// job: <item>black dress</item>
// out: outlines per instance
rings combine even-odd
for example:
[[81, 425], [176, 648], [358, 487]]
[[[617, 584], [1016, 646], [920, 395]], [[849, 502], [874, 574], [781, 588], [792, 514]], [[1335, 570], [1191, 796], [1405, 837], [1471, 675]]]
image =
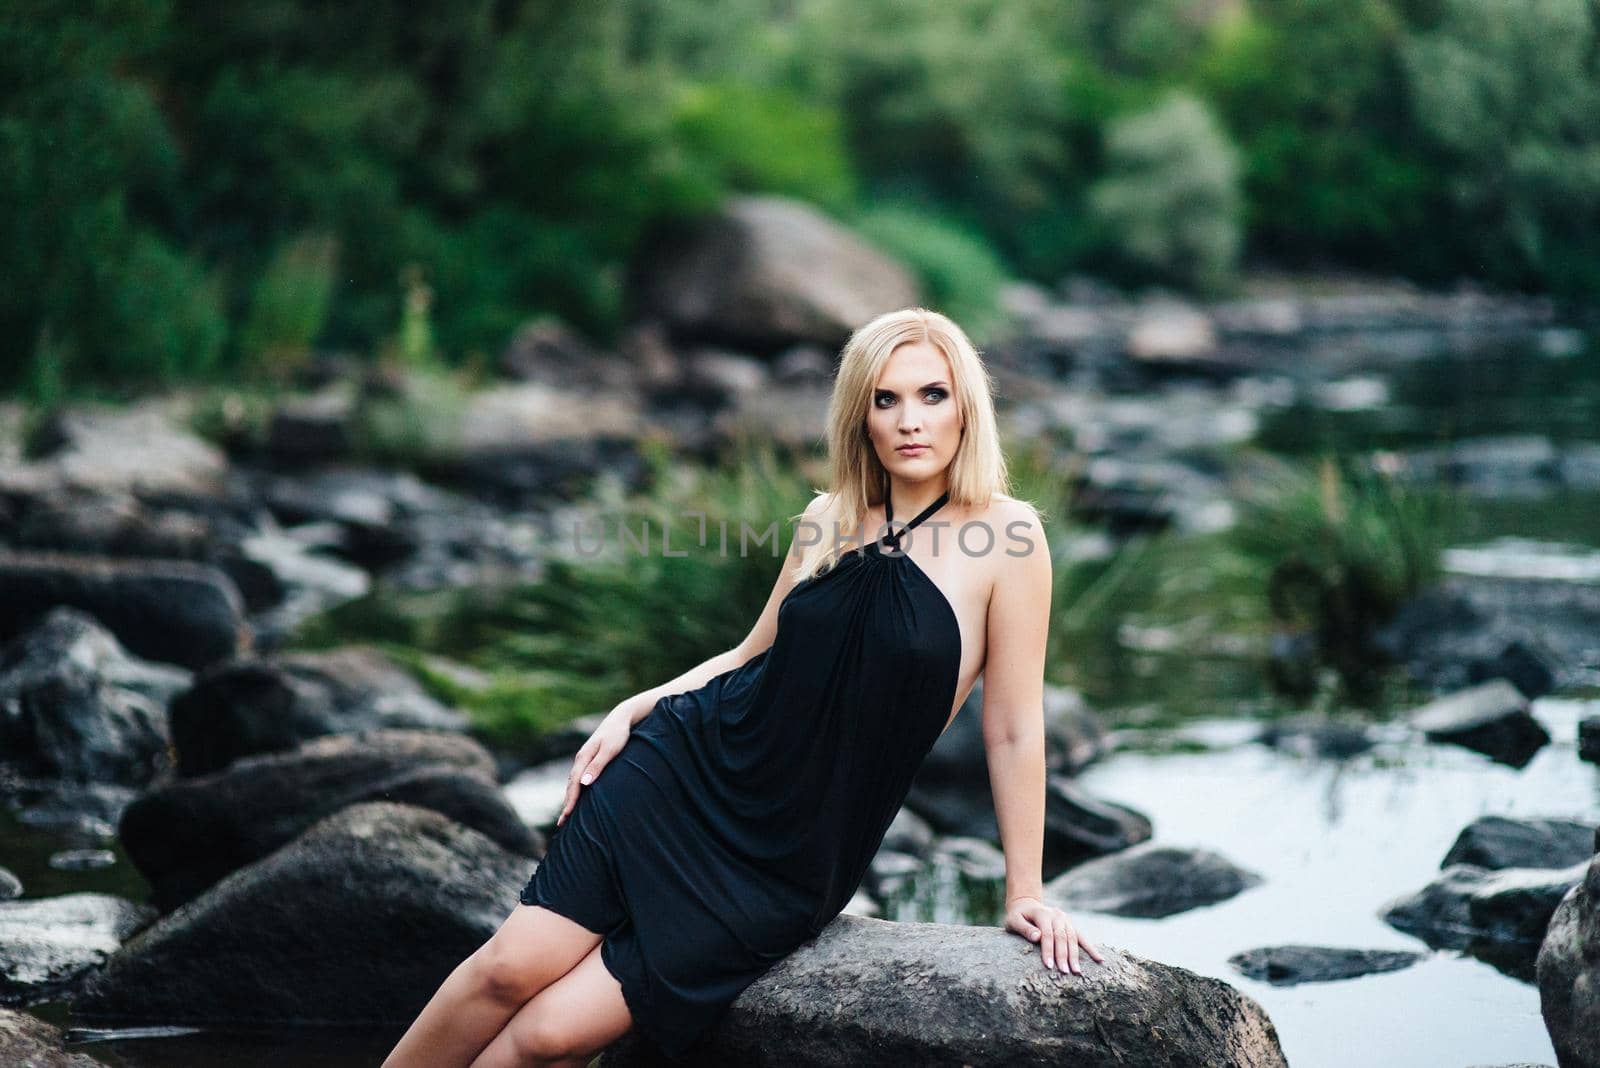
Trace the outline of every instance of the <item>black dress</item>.
[[749, 984], [825, 927], [849, 902], [908, 791], [912, 776], [945, 727], [956, 694], [962, 650], [957, 615], [942, 592], [897, 541], [948, 501], [947, 492], [900, 530], [842, 555], [832, 570], [798, 582], [781, 602], [775, 639], [768, 649], [693, 690], [662, 697], [576, 802], [520, 896], [522, 904], [545, 906], [604, 936], [601, 960], [619, 982], [637, 1029], [670, 1056], [681, 1055]]

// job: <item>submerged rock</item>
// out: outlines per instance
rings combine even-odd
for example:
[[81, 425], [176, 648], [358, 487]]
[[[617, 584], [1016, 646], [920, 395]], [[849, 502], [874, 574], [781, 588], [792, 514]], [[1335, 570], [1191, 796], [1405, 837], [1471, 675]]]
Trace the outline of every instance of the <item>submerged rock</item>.
[[1174, 847], [1146, 842], [1108, 856], [1085, 861], [1045, 885], [1046, 901], [1058, 901], [1074, 908], [1134, 917], [1163, 917], [1228, 899], [1264, 881], [1260, 875], [1235, 866], [1224, 857], [1210, 850]]
[[1301, 945], [1282, 945], [1248, 950], [1230, 956], [1227, 961], [1246, 977], [1284, 986], [1312, 982], [1325, 982], [1403, 969], [1424, 958], [1426, 954], [1411, 951]]
[[1486, 869], [1462, 863], [1445, 867], [1434, 881], [1415, 893], [1398, 897], [1383, 905], [1380, 914], [1388, 924], [1417, 937], [1433, 947], [1464, 950], [1519, 978], [1531, 977], [1535, 956], [1558, 903], [1571, 886], [1584, 876], [1584, 863], [1561, 869], [1529, 868]]
[[[1045, 970], [1036, 945], [1000, 928], [886, 921], [843, 915], [747, 988], [688, 1056], [688, 1063], [829, 1065], [900, 1064], [929, 1066], [1055, 1064], [1142, 1066], [1209, 1065], [1257, 1068], [1286, 1065], [1274, 1025], [1258, 1003], [1222, 981], [1100, 945], [1105, 964], [1081, 955], [1082, 976]], [[656, 1063], [656, 1052], [644, 1037], [632, 1032], [606, 1051], [601, 1064], [610, 1068]]]

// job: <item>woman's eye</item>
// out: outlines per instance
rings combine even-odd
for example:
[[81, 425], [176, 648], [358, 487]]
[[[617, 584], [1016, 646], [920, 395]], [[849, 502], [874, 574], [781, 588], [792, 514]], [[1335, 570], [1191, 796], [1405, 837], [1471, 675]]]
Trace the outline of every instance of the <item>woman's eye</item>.
[[931, 396], [934, 401], [942, 400], [946, 396], [946, 392], [942, 388], [934, 387], [925, 392]]

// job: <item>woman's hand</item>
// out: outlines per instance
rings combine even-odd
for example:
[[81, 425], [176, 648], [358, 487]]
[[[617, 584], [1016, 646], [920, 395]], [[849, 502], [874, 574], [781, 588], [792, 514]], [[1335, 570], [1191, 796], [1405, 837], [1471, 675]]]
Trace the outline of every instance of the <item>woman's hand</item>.
[[1044, 904], [1036, 897], [1022, 896], [1008, 901], [1004, 927], [1032, 941], [1039, 942], [1044, 966], [1083, 975], [1078, 960], [1079, 943], [1097, 963], [1105, 963], [1097, 949], [1072, 925], [1063, 911]]
[[610, 712], [577, 752], [570, 772], [562, 809], [556, 821], [557, 826], [562, 825], [574, 806], [582, 786], [591, 784], [610, 760], [627, 743], [632, 727], [632, 721], [626, 709], [619, 706]]

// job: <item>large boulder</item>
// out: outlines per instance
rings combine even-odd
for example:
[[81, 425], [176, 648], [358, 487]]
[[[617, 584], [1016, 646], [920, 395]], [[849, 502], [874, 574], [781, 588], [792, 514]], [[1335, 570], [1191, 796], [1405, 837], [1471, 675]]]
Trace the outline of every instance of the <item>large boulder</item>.
[[496, 765], [490, 752], [466, 737], [438, 732], [380, 730], [319, 738], [293, 750], [247, 757], [214, 774], [180, 781], [136, 799], [122, 814], [119, 835], [129, 856], [153, 888], [151, 901], [166, 912], [191, 899], [231, 872], [270, 854], [322, 819], [353, 803], [378, 800], [402, 802], [434, 810], [482, 833], [508, 851], [531, 859], [543, 853], [540, 841], [511, 808], [496, 782]]
[[[1056, 1064], [1127, 1068], [1180, 1065], [1279, 1066], [1287, 1064], [1273, 1024], [1258, 1003], [1222, 981], [1138, 957], [1100, 943], [1104, 964], [1081, 955], [1082, 976], [1046, 971], [1037, 946], [1001, 928], [896, 922], [843, 914], [746, 989], [689, 1055], [688, 1064], [813, 1065], [913, 1064], [930, 1066]], [[644, 1037], [632, 1031], [603, 1054], [604, 1068], [655, 1063], [658, 1052]]]
[[166, 704], [189, 683], [188, 671], [130, 657], [110, 632], [82, 610], [63, 606], [50, 610], [36, 625], [0, 650], [0, 759], [27, 777], [142, 786], [169, 768]]
[[1600, 854], [1589, 862], [1581, 881], [1570, 889], [1560, 901], [1550, 921], [1536, 959], [1536, 975], [1540, 993], [1541, 1010], [1561, 1068], [1600, 1068]]
[[810, 205], [780, 196], [735, 197], [711, 218], [660, 230], [645, 239], [629, 275], [632, 318], [662, 320], [677, 339], [705, 341], [772, 355], [796, 343], [811, 342], [836, 351], [856, 328], [880, 313], [918, 304], [919, 292], [914, 276], [903, 266]]
[[185, 561], [120, 561], [56, 552], [0, 552], [0, 640], [8, 639], [28, 628], [53, 607], [67, 605], [83, 609], [111, 631], [126, 648], [139, 656], [196, 669], [238, 653], [250, 645], [249, 631], [243, 619], [243, 600], [234, 582], [216, 567]]
[[515, 907], [532, 865], [477, 832], [435, 812], [408, 805], [374, 802], [345, 807], [275, 853], [226, 877], [208, 892], [140, 932], [82, 984], [70, 1003], [73, 1014], [87, 1023], [235, 1025], [390, 1024], [410, 1022], [452, 970], [494, 933]]
[[194, 686], [173, 701], [169, 715], [180, 775], [191, 776], [215, 771], [245, 755], [290, 749], [314, 737], [382, 728], [400, 728], [459, 731], [470, 725], [465, 715], [448, 709], [428, 695], [413, 677], [376, 649], [354, 646], [326, 652], [285, 654], [269, 658], [241, 658], [213, 666], [196, 677]]

